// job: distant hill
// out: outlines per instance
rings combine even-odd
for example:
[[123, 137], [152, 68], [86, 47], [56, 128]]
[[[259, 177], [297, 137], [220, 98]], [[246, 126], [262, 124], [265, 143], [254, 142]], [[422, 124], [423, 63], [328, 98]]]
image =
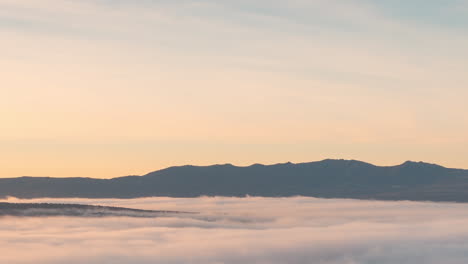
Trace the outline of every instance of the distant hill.
[[152, 217], [165, 216], [175, 214], [180, 214], [185, 212], [167, 211], [143, 210], [119, 207], [101, 206], [77, 204], [62, 204], [40, 203], [0, 203], [0, 216], [22, 216], [26, 217], [63, 216], [90, 217], [107, 217], [111, 216], [116, 217], [120, 216], [129, 217]]
[[468, 170], [452, 169], [433, 164], [409, 161], [400, 165], [383, 167], [355, 160], [328, 160], [297, 164], [289, 163], [270, 165], [255, 164], [247, 167], [239, 167], [228, 164], [208, 166], [187, 166], [173, 167], [153, 172], [143, 176], [131, 176], [109, 179], [28, 177], [0, 179], [0, 197], [12, 196], [20, 198], [34, 198], [49, 197], [62, 198], [71, 197], [94, 198], [131, 198], [157, 196], [182, 197], [213, 196], [232, 196], [241, 197], [246, 195], [271, 197], [308, 196], [330, 198], [346, 198], [392, 200], [416, 200], [468, 202]]

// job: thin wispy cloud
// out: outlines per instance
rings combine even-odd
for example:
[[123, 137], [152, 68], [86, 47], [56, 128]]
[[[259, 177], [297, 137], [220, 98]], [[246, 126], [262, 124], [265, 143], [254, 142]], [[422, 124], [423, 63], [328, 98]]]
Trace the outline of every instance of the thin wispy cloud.
[[[466, 66], [468, 39], [462, 1], [433, 2], [349, 1], [101, 1], [97, 0], [69, 1], [65, 0], [23, 1], [0, 0], [0, 37], [2, 56], [0, 67], [4, 77], [0, 98], [0, 117], [5, 123], [0, 139], [6, 142], [0, 155], [10, 166], [2, 170], [2, 177], [28, 175], [79, 176], [90, 174], [106, 177], [130, 174], [140, 174], [167, 166], [191, 163], [208, 164], [229, 162], [241, 164], [286, 162], [271, 149], [290, 154], [287, 159], [298, 162], [334, 157], [366, 160], [379, 164], [395, 164], [411, 158], [464, 167], [468, 121], [464, 111], [467, 92]], [[101, 153], [99, 157], [109, 157], [98, 164], [87, 153]], [[30, 168], [21, 170], [22, 157], [29, 161]], [[133, 161], [130, 152], [138, 152], [143, 157]], [[63, 168], [56, 168], [57, 156]], [[130, 169], [122, 167], [130, 159]], [[57, 147], [43, 150], [45, 145]]]

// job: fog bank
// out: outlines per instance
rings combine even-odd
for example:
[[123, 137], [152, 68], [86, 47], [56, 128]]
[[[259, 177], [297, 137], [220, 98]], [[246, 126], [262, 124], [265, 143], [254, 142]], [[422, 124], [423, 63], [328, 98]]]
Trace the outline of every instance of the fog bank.
[[150, 198], [125, 200], [113, 199], [96, 200], [84, 199], [43, 199], [23, 201], [11, 198], [3, 201], [14, 202], [45, 202], [93, 204], [143, 209], [200, 212], [196, 214], [154, 218], [113, 217], [109, 218], [64, 217], [32, 218], [0, 217], [0, 245], [2, 249], [0, 263], [24, 264], [35, 263], [110, 263], [125, 264], [168, 263], [172, 264], [187, 263], [224, 263], [228, 264], [247, 263], [300, 263], [339, 264], [372, 263], [468, 263], [468, 228], [465, 224], [468, 220], [468, 204], [365, 201], [297, 197], [293, 198], [261, 198], [253, 197], [241, 198], [204, 197], [200, 198]]

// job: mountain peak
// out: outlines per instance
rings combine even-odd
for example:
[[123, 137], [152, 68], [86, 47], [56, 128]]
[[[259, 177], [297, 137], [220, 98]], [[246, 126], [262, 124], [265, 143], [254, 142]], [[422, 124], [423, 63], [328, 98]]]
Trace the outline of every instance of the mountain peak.
[[321, 162], [322, 163], [335, 165], [336, 164], [341, 164], [349, 166], [376, 166], [369, 163], [357, 160], [349, 159], [326, 159], [319, 162]]
[[438, 168], [444, 168], [444, 167], [437, 164], [428, 163], [420, 161], [419, 162], [413, 161], [408, 160], [400, 165], [398, 166], [403, 167], [419, 167]]

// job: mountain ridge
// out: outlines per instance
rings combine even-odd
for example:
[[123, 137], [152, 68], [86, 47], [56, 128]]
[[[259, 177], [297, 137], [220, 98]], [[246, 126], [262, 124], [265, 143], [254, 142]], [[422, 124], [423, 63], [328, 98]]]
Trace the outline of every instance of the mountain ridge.
[[358, 160], [350, 159], [324, 159], [324, 160], [309, 162], [303, 162], [297, 163], [289, 162], [269, 164], [254, 163], [254, 164], [243, 166], [236, 165], [229, 163], [220, 164], [204, 165], [193, 165], [189, 164], [183, 165], [172, 166], [152, 171], [142, 175], [130, 175], [120, 176], [109, 178], [80, 177], [64, 177], [42, 176], [28, 176], [8, 177], [0, 178], [1, 179], [8, 179], [31, 178], [41, 178], [64, 179], [91, 179], [108, 180], [112, 180], [120, 178], [135, 177], [142, 177], [161, 171], [178, 168], [189, 167], [199, 168], [227, 166], [231, 167], [240, 168], [247, 168], [260, 166], [263, 167], [269, 166], [292, 165], [302, 165], [318, 163], [329, 162], [354, 162], [371, 166], [385, 168], [402, 167], [415, 164], [440, 167], [447, 169], [468, 171], [468, 169], [446, 167], [438, 164], [425, 162], [421, 161], [413, 161], [409, 160], [397, 165], [377, 165], [370, 163]]
[[171, 167], [151, 172], [141, 176], [126, 176], [107, 179], [101, 179], [81, 177], [69, 178], [35, 177], [0, 178], [0, 197], [14, 196], [20, 198], [40, 198], [44, 197], [59, 198], [75, 197], [86, 198], [133, 198], [159, 196], [180, 197], [219, 196], [229, 196], [242, 197], [246, 195], [272, 197], [309, 196], [328, 198], [344, 198], [394, 200], [418, 200], [468, 202], [468, 170], [448, 168], [435, 164], [409, 161], [393, 166], [379, 166], [356, 160], [327, 159], [319, 161], [302, 163], [280, 163], [271, 165], [255, 164], [247, 166], [237, 166], [230, 164], [218, 164], [207, 166], [184, 165]]

